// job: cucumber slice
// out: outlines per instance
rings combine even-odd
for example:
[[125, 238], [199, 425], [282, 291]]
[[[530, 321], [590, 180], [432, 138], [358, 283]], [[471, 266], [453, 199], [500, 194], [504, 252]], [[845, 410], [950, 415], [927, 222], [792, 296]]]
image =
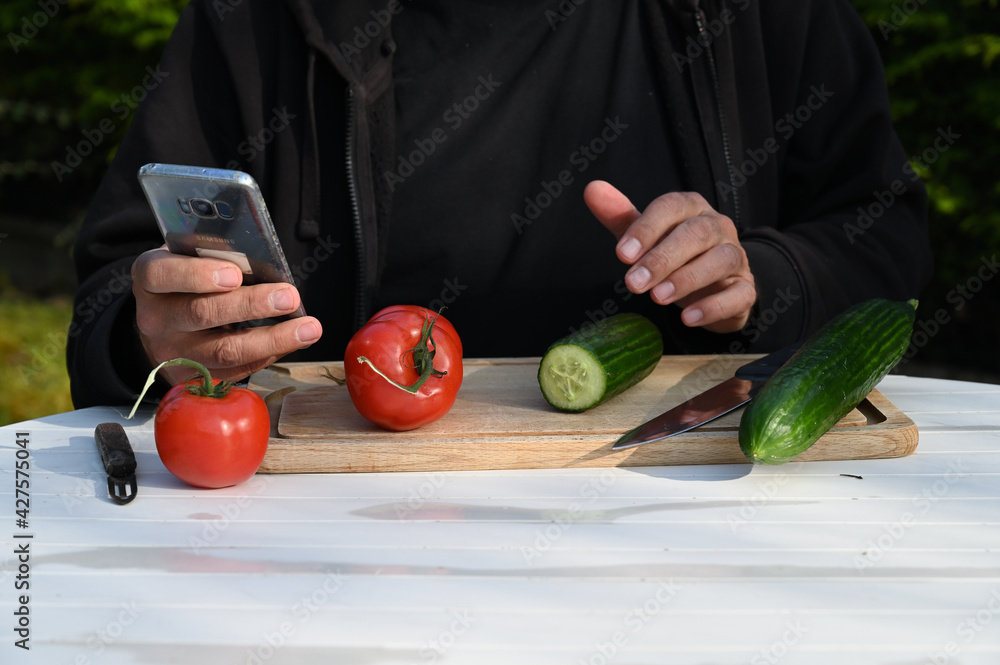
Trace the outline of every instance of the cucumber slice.
[[613, 316], [567, 336], [553, 343], [542, 358], [538, 373], [538, 382], [544, 396], [550, 405], [563, 411], [578, 412], [592, 408], [618, 395], [638, 383], [652, 372], [663, 355], [662, 335], [656, 325], [639, 314], [627, 313]]

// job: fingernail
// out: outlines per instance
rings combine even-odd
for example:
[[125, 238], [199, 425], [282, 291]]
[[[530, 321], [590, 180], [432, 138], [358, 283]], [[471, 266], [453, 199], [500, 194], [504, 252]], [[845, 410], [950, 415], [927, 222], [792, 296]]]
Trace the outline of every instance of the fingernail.
[[240, 285], [241, 281], [241, 277], [239, 272], [233, 269], [224, 269], [217, 271], [214, 275], [214, 279], [216, 284], [221, 287], [228, 288], [232, 288]]
[[294, 307], [294, 300], [291, 291], [288, 289], [282, 289], [275, 292], [270, 295], [270, 303], [273, 309], [280, 312], [284, 312], [292, 310]]
[[669, 281], [662, 282], [652, 289], [652, 295], [654, 299], [662, 303], [664, 303], [671, 298], [675, 291], [674, 285]]
[[639, 267], [629, 272], [626, 276], [626, 281], [629, 288], [635, 291], [640, 291], [644, 289], [651, 279], [651, 275], [648, 269], [644, 267]]
[[695, 325], [703, 319], [703, 312], [699, 309], [695, 308], [686, 311], [682, 314], [682, 318], [687, 325]]
[[620, 254], [626, 259], [630, 261], [633, 261], [637, 259], [641, 251], [641, 243], [635, 238], [629, 238], [623, 243], [619, 249]]
[[312, 343], [319, 339], [321, 335], [321, 329], [319, 325], [314, 322], [309, 322], [298, 327], [296, 331], [296, 337], [300, 343]]

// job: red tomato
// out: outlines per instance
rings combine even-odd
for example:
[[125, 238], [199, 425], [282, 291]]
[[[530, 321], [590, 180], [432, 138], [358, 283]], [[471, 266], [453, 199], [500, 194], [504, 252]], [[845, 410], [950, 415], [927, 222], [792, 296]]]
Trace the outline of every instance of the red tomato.
[[442, 330], [448, 333], [461, 354], [462, 352], [462, 344], [459, 335], [454, 327], [451, 323], [437, 312], [425, 307], [413, 305], [394, 305], [382, 309], [374, 314], [369, 320], [370, 321], [377, 319], [386, 314], [401, 311], [414, 311], [421, 312], [435, 321], [434, 328], [434, 335], [436, 339], [437, 331]]
[[269, 416], [263, 398], [247, 388], [232, 387], [222, 398], [193, 394], [189, 389], [189, 385], [201, 385], [201, 379], [176, 385], [168, 391], [159, 404], [154, 421], [155, 443], [161, 460], [167, 469], [178, 478], [196, 487], [219, 488], [239, 484], [251, 478], [259, 467], [267, 450], [270, 428]]
[[[347, 387], [353, 403], [361, 415], [371, 422], [385, 429], [400, 431], [418, 428], [444, 416], [453, 406], [463, 378], [462, 351], [461, 342], [452, 324], [431, 310], [417, 306], [394, 306], [380, 311], [352, 337], [345, 350], [345, 372]], [[415, 393], [402, 388], [415, 386], [421, 376], [418, 366], [423, 368], [428, 377]], [[428, 322], [433, 322], [428, 339], [423, 339]]]

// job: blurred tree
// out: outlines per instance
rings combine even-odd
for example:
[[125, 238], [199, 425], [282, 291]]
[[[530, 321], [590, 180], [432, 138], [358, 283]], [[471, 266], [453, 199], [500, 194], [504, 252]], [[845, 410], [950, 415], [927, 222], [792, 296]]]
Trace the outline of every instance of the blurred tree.
[[0, 72], [0, 128], [4, 149], [0, 162], [0, 198], [4, 203], [3, 213], [69, 222], [78, 220], [125, 131], [138, 101], [144, 96], [144, 78], [148, 80], [147, 67], [155, 67], [163, 47], [186, 0], [6, 0], [0, 7]]
[[[997, 0], [853, 0], [854, 5], [869, 26], [883, 56], [897, 130], [929, 192], [931, 234], [937, 265], [934, 281], [922, 296], [914, 342], [918, 361], [954, 364], [969, 370], [1000, 374], [1000, 356], [993, 347], [1000, 325], [1000, 183], [996, 164], [1000, 163], [1000, 70], [1000, 13]], [[950, 132], [954, 142], [942, 152], [938, 136]]]

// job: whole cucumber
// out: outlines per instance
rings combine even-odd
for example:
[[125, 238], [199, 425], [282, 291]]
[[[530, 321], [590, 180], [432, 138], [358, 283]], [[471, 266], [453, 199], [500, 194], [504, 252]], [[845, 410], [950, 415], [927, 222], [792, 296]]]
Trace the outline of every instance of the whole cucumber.
[[862, 401], [899, 361], [908, 347], [915, 318], [916, 300], [901, 302], [882, 299], [871, 299], [850, 308], [833, 319], [809, 338], [796, 354], [769, 379], [743, 413], [739, 429], [739, 444], [745, 456], [753, 463], [778, 464], [788, 462], [806, 450]]

